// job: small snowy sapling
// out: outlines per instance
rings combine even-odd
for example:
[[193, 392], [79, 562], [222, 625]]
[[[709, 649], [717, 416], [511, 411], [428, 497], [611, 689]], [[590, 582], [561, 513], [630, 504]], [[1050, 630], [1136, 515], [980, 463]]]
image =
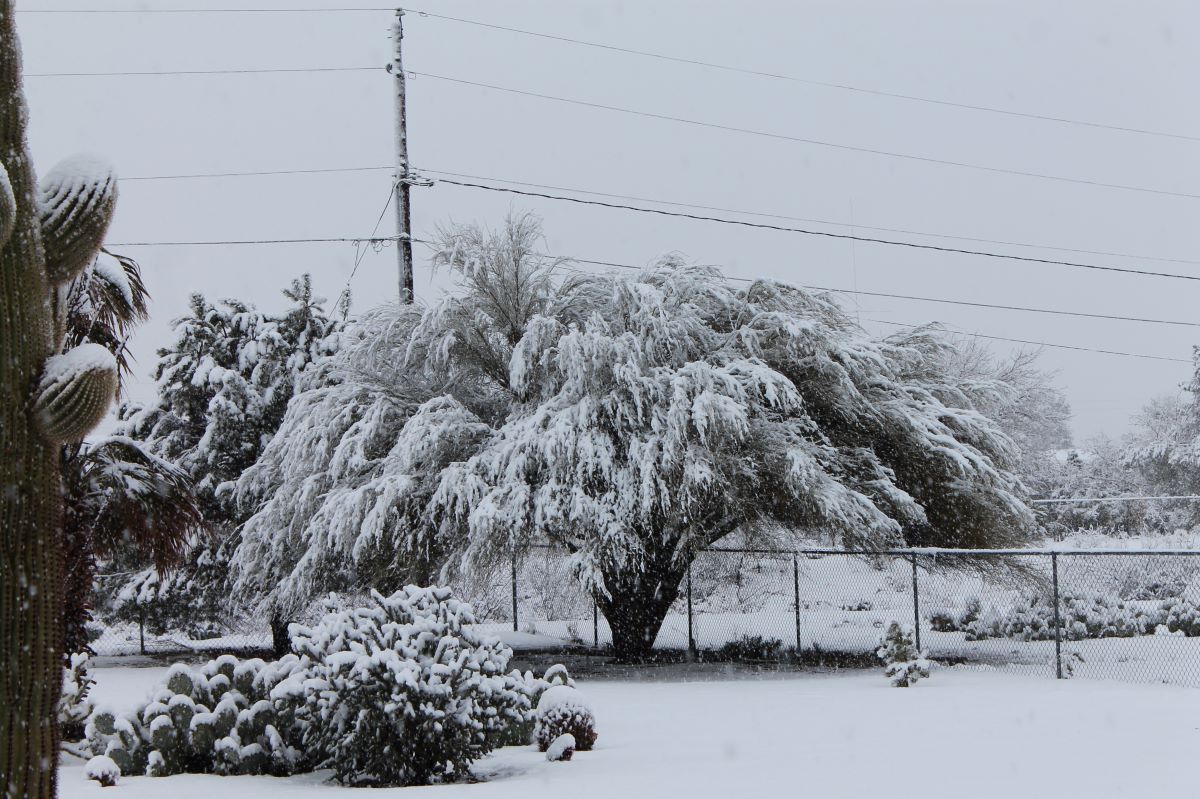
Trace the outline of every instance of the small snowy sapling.
[[922, 653], [918, 652], [914, 643], [914, 631], [911, 625], [892, 621], [881, 639], [877, 654], [885, 664], [885, 673], [894, 687], [909, 687], [923, 677], [928, 679], [931, 662]]

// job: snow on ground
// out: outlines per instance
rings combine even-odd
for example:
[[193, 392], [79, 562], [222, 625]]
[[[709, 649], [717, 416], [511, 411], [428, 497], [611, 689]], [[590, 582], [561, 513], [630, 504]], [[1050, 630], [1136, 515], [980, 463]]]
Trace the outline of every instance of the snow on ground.
[[[698, 681], [590, 681], [579, 684], [595, 709], [600, 737], [595, 751], [577, 753], [570, 763], [551, 763], [532, 748], [505, 748], [476, 765], [483, 783], [368, 792], [407, 797], [474, 797], [488, 799], [687, 797], [691, 798], [796, 795], [861, 799], [876, 796], [971, 799], [1027, 797], [1193, 797], [1200, 791], [1200, 776], [1193, 766], [1200, 739], [1200, 690], [1176, 687], [1079, 680], [1057, 681], [998, 672], [952, 668], [939, 670], [912, 689], [891, 689], [879, 671], [826, 674], [775, 674], [765, 678]], [[185, 775], [167, 778], [125, 777], [115, 789], [104, 789], [84, 779], [82, 762], [72, 759], [61, 769], [60, 796], [106, 798], [236, 799], [265, 795], [303, 799], [347, 794], [326, 782], [327, 773], [288, 778]], [[166, 669], [100, 668], [96, 692], [102, 702], [131, 708]]]

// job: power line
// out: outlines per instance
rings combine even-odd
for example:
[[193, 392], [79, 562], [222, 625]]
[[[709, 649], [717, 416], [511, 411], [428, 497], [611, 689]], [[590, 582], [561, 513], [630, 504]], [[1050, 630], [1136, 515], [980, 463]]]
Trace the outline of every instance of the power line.
[[[1192, 364], [1192, 360], [1188, 359], [1129, 352], [1062, 344], [1028, 339], [990, 335], [972, 331], [958, 330], [954, 332], [978, 338], [1049, 348], [1151, 360]], [[879, 324], [914, 329], [924, 325], [869, 319], [869, 321]]]
[[[1200, 322], [1195, 322], [1124, 316], [1056, 309], [1050, 309], [987, 303], [961, 300], [917, 296], [853, 289], [838, 288], [799, 283], [801, 287], [814, 290], [854, 295], [925, 302], [1002, 310], [1098, 319], [1104, 320], [1136, 322], [1177, 326], [1200, 327]], [[633, 265], [583, 259], [570, 259], [577, 262], [612, 267], [631, 269], [642, 269]], [[731, 277], [727, 279], [742, 282], [753, 282], [752, 279]]]
[[1055, 175], [896, 152], [866, 147], [704, 121], [547, 94], [429, 73], [409, 71], [411, 75], [463, 85], [467, 85], [511, 94], [564, 103], [663, 121], [669, 121], [703, 128], [873, 155], [973, 170], [1126, 191], [1200, 200], [1199, 194]]
[[368, 243], [372, 244], [389, 242], [398, 240], [398, 236], [378, 237], [372, 235], [367, 237], [288, 238], [274, 239], [213, 240], [201, 241], [152, 241], [130, 242], [113, 242], [105, 245], [112, 247], [156, 247], [179, 246], [271, 245], [284, 244], [319, 243]]
[[[448, 171], [413, 167], [416, 171], [436, 175], [450, 176], [605, 197], [750, 216], [812, 223], [964, 241], [1037, 249], [1172, 263], [1200, 265], [1198, 260], [1143, 255], [975, 237], [900, 228], [873, 226], [763, 212], [686, 203], [668, 200], [602, 192], [572, 187], [566, 187]], [[367, 166], [201, 173], [160, 174], [121, 176], [120, 181], [147, 181], [316, 174], [328, 174], [395, 170], [391, 165]], [[1181, 277], [1178, 275], [1166, 274], [1161, 276]], [[972, 251], [964, 250], [960, 252], [976, 254]]]
[[39, 9], [18, 8], [16, 13], [35, 14], [233, 14], [237, 13], [258, 14], [285, 13], [325, 13], [348, 12], [392, 12], [397, 9], [393, 7], [320, 7], [298, 8], [118, 8]]
[[1196, 281], [1200, 280], [1200, 276], [1161, 272], [1034, 257], [887, 239], [753, 222], [634, 206], [530, 191], [445, 178], [441, 178], [438, 182], [444, 184], [594, 206], [732, 225], [790, 233], [869, 243], [896, 246], [947, 253], [968, 255], [1049, 265], [1055, 265], [1110, 272]]
[[902, 100], [1030, 119], [1138, 134], [1194, 141], [1200, 141], [1200, 136], [1111, 124], [1058, 116], [1018, 111], [983, 105], [958, 102], [903, 93], [874, 89], [843, 83], [822, 81], [786, 74], [753, 69], [648, 51], [495, 24], [414, 9], [404, 9], [420, 16], [470, 25], [549, 40], [573, 44], [613, 52], [735, 73]]
[[23, 77], [30, 78], [102, 77], [161, 76], [189, 76], [246, 74], [320, 73], [356, 72], [369, 71], [383, 71], [383, 67], [361, 66], [342, 67], [265, 68], [189, 70], [127, 71], [93, 72], [26, 73]]
[[640, 196], [610, 193], [487, 176], [482, 176], [425, 168], [413, 167], [420, 173], [495, 182], [521, 186], [633, 201], [764, 218], [847, 227], [855, 229], [923, 236], [952, 240], [1036, 249], [1171, 263], [1200, 265], [1200, 260], [1141, 255], [1109, 251], [1095, 250], [958, 235], [901, 228], [874, 226], [830, 220], [681, 202]]
[[323, 174], [394, 170], [395, 166], [362, 166], [360, 167], [348, 167], [272, 170], [232, 172], [168, 174], [124, 176], [119, 177], [119, 182], [169, 180], [267, 176], [309, 174]]
[[[1141, 359], [1192, 364], [1191, 360], [1187, 359], [1086, 347], [1018, 338], [991, 335], [970, 331], [953, 331], [961, 334], [986, 339], [1049, 348]], [[636, 270], [641, 270], [645, 268], [629, 264], [559, 255], [550, 255], [550, 257], [565, 258], [573, 262], [607, 267]], [[926, 325], [867, 319], [874, 323], [911, 329], [919, 328]], [[799, 284], [804, 288], [841, 293], [857, 293], [844, 289], [829, 289]], [[732, 282], [753, 283], [756, 279], [728, 276], [723, 278]]]

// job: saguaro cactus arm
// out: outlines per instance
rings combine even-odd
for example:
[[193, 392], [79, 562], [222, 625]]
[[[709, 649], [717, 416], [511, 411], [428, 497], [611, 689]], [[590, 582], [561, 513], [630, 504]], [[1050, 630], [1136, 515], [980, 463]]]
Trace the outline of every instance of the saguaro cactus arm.
[[118, 379], [116, 362], [111, 352], [99, 344], [85, 343], [64, 354], [53, 356], [47, 360], [37, 391], [35, 406], [38, 421], [42, 430], [49, 439], [63, 442], [80, 440], [104, 418], [116, 394]]
[[55, 285], [68, 282], [80, 274], [96, 257], [112, 218], [117, 196], [117, 182], [110, 164], [102, 157], [91, 154], [79, 154], [65, 159], [50, 170], [41, 180], [38, 187], [41, 231], [45, 250], [47, 275]]

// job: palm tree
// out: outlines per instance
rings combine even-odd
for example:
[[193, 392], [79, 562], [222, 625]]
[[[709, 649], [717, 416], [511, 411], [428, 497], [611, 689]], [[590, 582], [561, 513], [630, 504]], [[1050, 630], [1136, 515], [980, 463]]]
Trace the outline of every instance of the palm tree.
[[[144, 450], [138, 442], [118, 436], [64, 446], [61, 460], [66, 501], [64, 524], [64, 652], [68, 654], [87, 650], [86, 624], [90, 618], [90, 602], [97, 561], [130, 552], [150, 553], [155, 569], [166, 572], [180, 563], [191, 539], [207, 530], [188, 474]], [[67, 320], [64, 350], [88, 341], [108, 348], [116, 358], [122, 381], [132, 368], [127, 342], [132, 330], [147, 317], [148, 293], [135, 260], [103, 250], [93, 265], [74, 281], [66, 294]]]

